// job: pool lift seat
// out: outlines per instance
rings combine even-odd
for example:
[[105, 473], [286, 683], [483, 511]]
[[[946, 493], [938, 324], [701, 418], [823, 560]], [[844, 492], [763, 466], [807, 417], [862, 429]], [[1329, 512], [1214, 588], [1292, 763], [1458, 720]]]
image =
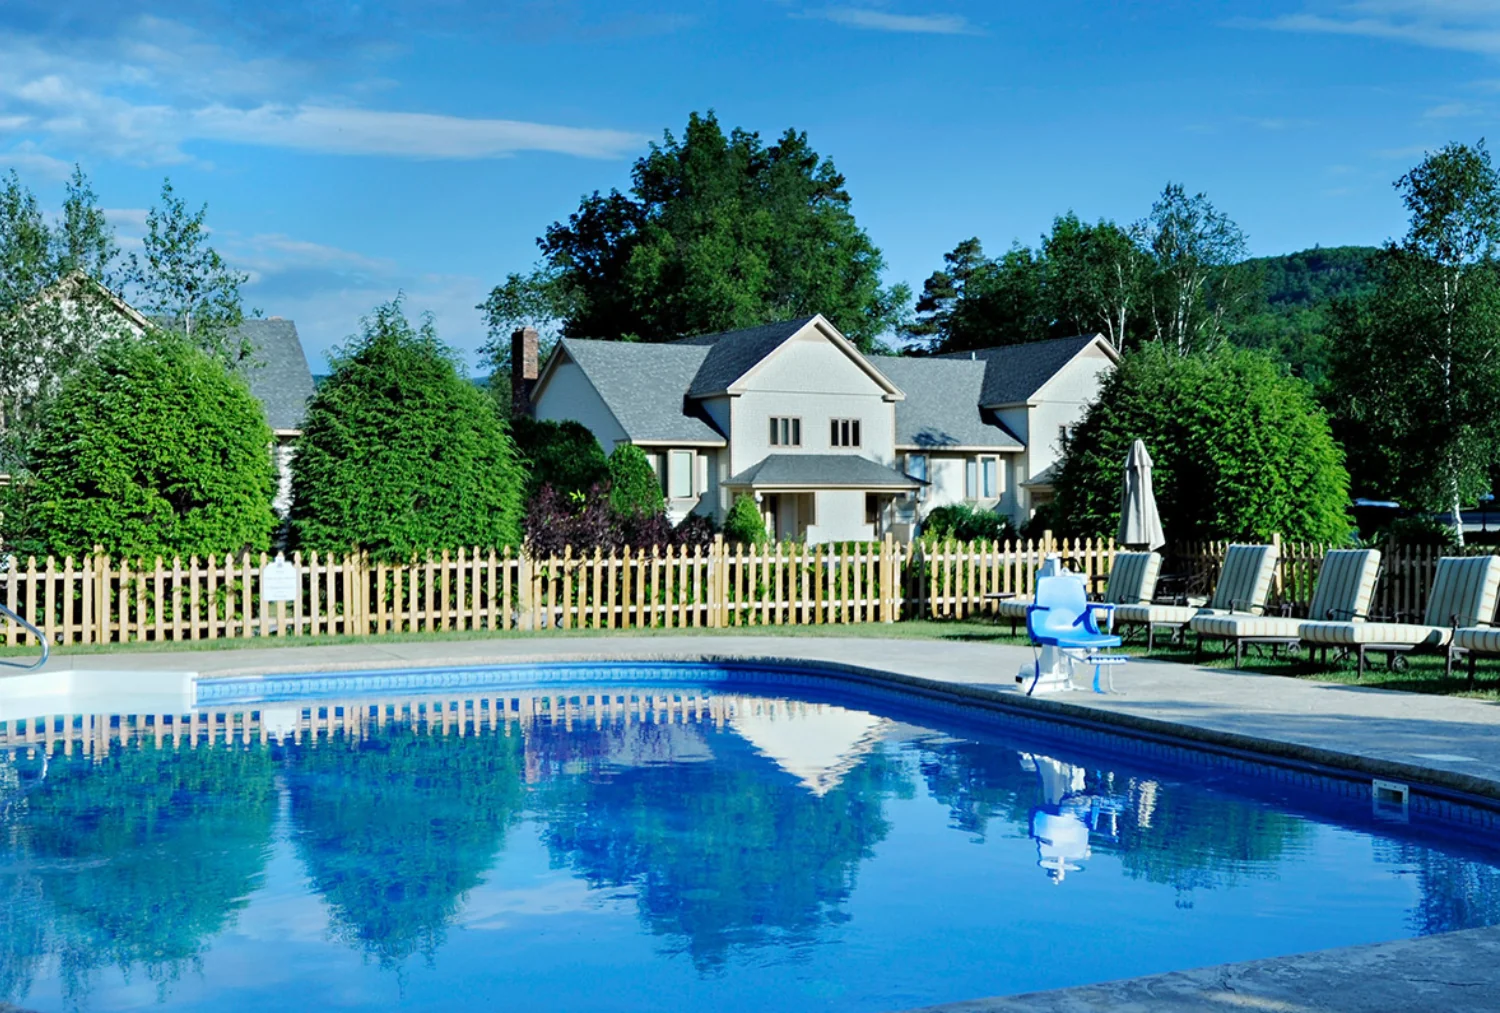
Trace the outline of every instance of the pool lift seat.
[[[1113, 692], [1113, 667], [1126, 661], [1124, 657], [1100, 653], [1107, 649], [1119, 647], [1123, 640], [1112, 632], [1113, 605], [1088, 602], [1085, 584], [1076, 574], [1037, 577], [1034, 602], [1027, 608], [1026, 623], [1034, 654], [1034, 674], [1026, 695], [1032, 695], [1042, 677], [1044, 648], [1054, 648], [1069, 662], [1068, 688], [1072, 688], [1072, 666], [1080, 663], [1094, 667], [1093, 690], [1098, 694], [1106, 691], [1100, 686], [1101, 670], [1110, 668], [1109, 687]], [[1105, 630], [1098, 629], [1096, 613], [1104, 614]]]
[[50, 644], [44, 632], [4, 604], [0, 604], [0, 623], [7, 621], [13, 622], [32, 634], [41, 647], [41, 657], [34, 661], [20, 662], [0, 659], [0, 668], [16, 668], [26, 671], [36, 670], [45, 665], [50, 656]]

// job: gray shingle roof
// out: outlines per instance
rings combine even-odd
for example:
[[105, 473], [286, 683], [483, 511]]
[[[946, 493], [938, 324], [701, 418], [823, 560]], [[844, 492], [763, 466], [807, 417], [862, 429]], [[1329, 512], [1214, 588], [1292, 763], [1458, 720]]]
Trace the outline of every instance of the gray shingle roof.
[[799, 319], [769, 324], [733, 331], [683, 338], [671, 344], [676, 347], [702, 347], [707, 349], [707, 355], [687, 391], [689, 397], [697, 397], [724, 391], [777, 347], [815, 318], [810, 316]]
[[690, 408], [685, 395], [712, 349], [686, 343], [642, 343], [564, 338], [559, 345], [582, 370], [632, 441], [725, 444], [724, 436], [710, 422]]
[[759, 488], [796, 487], [876, 489], [917, 489], [922, 483], [898, 471], [858, 455], [818, 454], [773, 454], [728, 480], [725, 485]]
[[294, 323], [290, 319], [246, 319], [237, 330], [254, 349], [243, 371], [252, 392], [262, 402], [269, 424], [273, 430], [301, 430], [308, 399], [315, 393], [313, 379]]
[[986, 363], [985, 380], [980, 401], [984, 405], [1018, 404], [1028, 400], [1069, 361], [1094, 340], [1097, 335], [1087, 335], [962, 352], [949, 353], [934, 357], [941, 359], [972, 359]]
[[1021, 440], [979, 407], [987, 366], [985, 362], [956, 359], [873, 356], [869, 360], [907, 396], [895, 404], [896, 446], [938, 449], [945, 447], [968, 447], [1008, 450], [1022, 450]]

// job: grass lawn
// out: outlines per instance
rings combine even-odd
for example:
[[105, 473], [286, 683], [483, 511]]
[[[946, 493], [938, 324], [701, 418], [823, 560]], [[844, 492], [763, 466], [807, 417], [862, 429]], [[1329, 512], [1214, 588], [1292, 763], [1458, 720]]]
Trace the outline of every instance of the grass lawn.
[[[910, 620], [892, 624], [871, 624], [626, 630], [508, 631], [453, 631], [438, 633], [405, 633], [363, 637], [327, 636], [283, 638], [279, 637], [205, 641], [132, 642], [128, 644], [76, 645], [56, 649], [54, 654], [103, 655], [124, 652], [216, 651], [249, 648], [285, 648], [373, 642], [381, 643], [536, 639], [544, 640], [559, 636], [580, 638], [706, 636], [838, 637], [914, 640], [941, 640], [1026, 645], [1026, 634], [1011, 635], [1009, 625], [980, 621], [948, 621]], [[1253, 647], [1247, 653], [1242, 666], [1247, 671], [1421, 693], [1500, 699], [1500, 659], [1481, 659], [1475, 686], [1468, 685], [1465, 664], [1457, 667], [1453, 679], [1444, 678], [1442, 656], [1409, 654], [1407, 671], [1389, 672], [1378, 655], [1372, 655], [1363, 681], [1357, 683], [1353, 666], [1324, 667], [1304, 658], [1271, 657], [1269, 648]], [[1175, 646], [1159, 638], [1155, 650], [1148, 655], [1142, 642], [1126, 644], [1124, 653], [1157, 661], [1195, 663], [1191, 643]], [[1207, 667], [1232, 668], [1232, 654], [1211, 643], [1204, 663]], [[36, 657], [35, 648], [0, 648], [0, 658]]]

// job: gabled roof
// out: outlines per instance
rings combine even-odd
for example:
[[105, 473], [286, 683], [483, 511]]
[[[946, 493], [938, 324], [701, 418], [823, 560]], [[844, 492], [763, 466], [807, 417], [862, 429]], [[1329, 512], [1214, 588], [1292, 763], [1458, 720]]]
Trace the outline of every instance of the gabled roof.
[[274, 317], [267, 319], [247, 319], [238, 326], [237, 332], [251, 347], [251, 354], [241, 369], [253, 393], [262, 404], [270, 427], [278, 432], [299, 431], [302, 426], [308, 401], [315, 393], [315, 385], [295, 325], [292, 321]]
[[988, 364], [979, 360], [886, 356], [871, 357], [877, 368], [903, 390], [907, 397], [895, 405], [895, 445], [902, 448], [1023, 450], [1022, 442], [989, 413], [979, 407]]
[[645, 343], [563, 338], [542, 373], [533, 396], [538, 398], [563, 355], [578, 365], [632, 442], [688, 443], [721, 446], [727, 443], [722, 433], [687, 403], [685, 395], [711, 349], [684, 343]]
[[727, 480], [724, 484], [732, 487], [771, 488], [844, 488], [874, 490], [891, 489], [918, 489], [923, 483], [900, 472], [863, 457], [851, 454], [771, 454], [758, 463]]
[[789, 340], [815, 324], [830, 342], [843, 351], [891, 397], [899, 398], [902, 392], [885, 377], [821, 313], [807, 317], [727, 332], [682, 338], [672, 343], [677, 346], [706, 347], [708, 354], [688, 390], [688, 397], [706, 397], [728, 392], [759, 364]]
[[678, 347], [702, 347], [706, 354], [701, 366], [688, 389], [688, 397], [699, 397], [724, 391], [768, 355], [814, 320], [815, 315], [798, 319], [732, 331], [689, 337], [671, 343]]
[[1118, 356], [1108, 342], [1096, 334], [1056, 339], [939, 355], [938, 359], [966, 359], [984, 362], [986, 366], [985, 380], [979, 404], [985, 406], [1013, 405], [1027, 402], [1068, 363], [1090, 345], [1097, 343], [1117, 362]]

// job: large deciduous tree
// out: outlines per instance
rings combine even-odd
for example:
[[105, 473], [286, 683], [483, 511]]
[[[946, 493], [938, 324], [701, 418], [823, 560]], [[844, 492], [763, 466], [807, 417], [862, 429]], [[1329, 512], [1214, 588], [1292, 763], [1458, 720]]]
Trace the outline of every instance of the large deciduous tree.
[[504, 420], [493, 402], [459, 373], [452, 352], [440, 342], [430, 317], [414, 328], [398, 300], [377, 307], [363, 322], [362, 332], [334, 356], [334, 371], [310, 402], [295, 461], [291, 523], [296, 543], [314, 549], [342, 552], [361, 547], [379, 558], [400, 560], [417, 553], [464, 547], [494, 548], [519, 544], [525, 477]]
[[1333, 543], [1347, 537], [1348, 476], [1327, 420], [1306, 382], [1285, 375], [1261, 353], [1225, 347], [1180, 356], [1174, 347], [1152, 342], [1126, 354], [1071, 437], [1057, 482], [1059, 525], [1067, 532], [1093, 536], [1113, 533], [1118, 526], [1124, 463], [1133, 439], [1143, 438], [1154, 460], [1153, 485], [1166, 533], [1172, 539], [1268, 539], [1275, 533], [1289, 539]]
[[1245, 266], [1245, 234], [1202, 193], [1190, 197], [1180, 185], [1169, 183], [1145, 220], [1125, 227], [1108, 220], [1087, 224], [1071, 212], [1057, 218], [1037, 249], [1018, 244], [1000, 258], [987, 258], [978, 239], [967, 239], [944, 257], [945, 267], [928, 278], [905, 334], [942, 353], [1089, 333], [1102, 333], [1118, 351], [1142, 339], [1156, 339], [1182, 353], [1211, 346], [1226, 337], [1231, 322], [1260, 292], [1255, 266]]
[[1396, 182], [1411, 219], [1404, 239], [1388, 243], [1377, 261], [1378, 289], [1369, 300], [1344, 305], [1336, 339], [1332, 375], [1336, 408], [1356, 458], [1362, 490], [1393, 494], [1419, 507], [1451, 512], [1455, 529], [1462, 538], [1461, 505], [1486, 490], [1500, 453], [1495, 407], [1500, 403], [1500, 281], [1494, 256], [1500, 237], [1500, 178], [1482, 141], [1476, 146], [1450, 143]]
[[597, 338], [657, 340], [749, 326], [821, 312], [864, 349], [896, 324], [909, 296], [904, 286], [881, 286], [882, 254], [855, 220], [844, 177], [811, 147], [805, 134], [790, 129], [769, 146], [755, 133], [737, 128], [726, 135], [713, 114], [691, 116], [681, 139], [669, 133], [633, 166], [631, 191], [587, 195], [566, 222], [553, 223], [539, 241], [545, 259], [539, 272], [508, 277], [484, 306], [493, 328], [558, 320], [565, 335]]

